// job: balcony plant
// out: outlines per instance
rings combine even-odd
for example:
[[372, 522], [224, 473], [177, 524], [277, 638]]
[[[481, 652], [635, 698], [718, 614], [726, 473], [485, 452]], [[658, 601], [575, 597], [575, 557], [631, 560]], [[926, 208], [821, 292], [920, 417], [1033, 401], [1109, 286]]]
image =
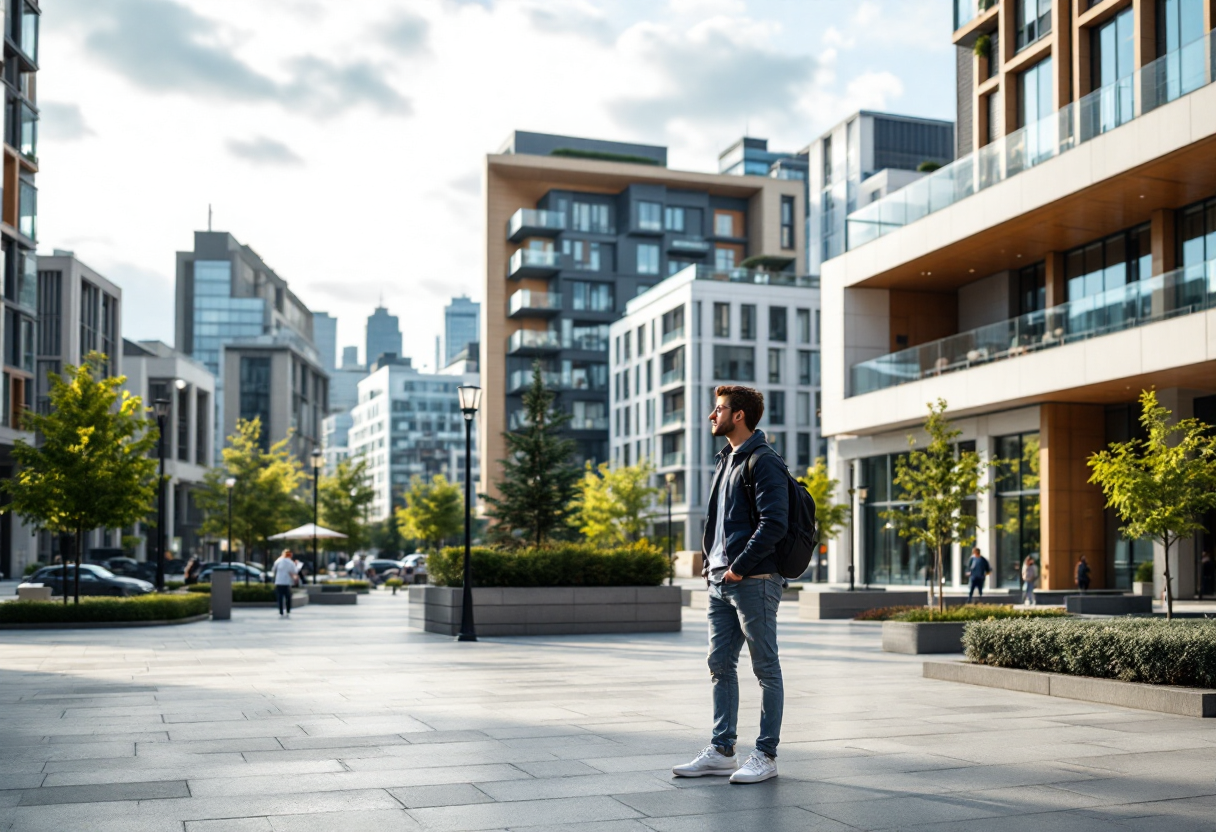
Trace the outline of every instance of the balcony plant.
[[987, 34], [982, 34], [976, 40], [973, 49], [975, 56], [980, 58], [987, 59], [991, 58], [991, 37]]

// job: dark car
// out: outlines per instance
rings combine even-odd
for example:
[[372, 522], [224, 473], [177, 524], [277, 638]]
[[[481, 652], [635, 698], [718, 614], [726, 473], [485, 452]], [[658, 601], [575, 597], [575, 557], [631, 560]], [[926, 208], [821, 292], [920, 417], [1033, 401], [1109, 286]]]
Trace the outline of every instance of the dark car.
[[231, 569], [234, 573], [233, 582], [244, 582], [247, 575], [249, 582], [263, 582], [266, 578], [265, 572], [252, 566], [240, 562], [229, 564], [208, 564], [203, 566], [199, 574], [199, 583], [210, 583], [213, 570], [221, 566], [226, 569]]
[[134, 578], [151, 582], [155, 581], [156, 573], [156, 564], [138, 561], [128, 557], [113, 557], [101, 564], [114, 574], [120, 577]]
[[[396, 577], [408, 582], [408, 577], [405, 566], [399, 561], [388, 559], [375, 559], [365, 563], [365, 570], [374, 570], [375, 578], [379, 582]], [[411, 569], [409, 574], [413, 574]]]
[[[105, 568], [96, 564], [81, 564], [80, 569], [80, 594], [91, 596], [131, 596], [152, 593], [155, 587], [149, 582], [137, 579], [117, 576]], [[25, 580], [24, 584], [41, 584], [51, 588], [53, 595], [64, 595], [64, 566], [53, 566], [41, 568]], [[69, 565], [66, 569], [67, 592], [74, 593], [76, 566]]]

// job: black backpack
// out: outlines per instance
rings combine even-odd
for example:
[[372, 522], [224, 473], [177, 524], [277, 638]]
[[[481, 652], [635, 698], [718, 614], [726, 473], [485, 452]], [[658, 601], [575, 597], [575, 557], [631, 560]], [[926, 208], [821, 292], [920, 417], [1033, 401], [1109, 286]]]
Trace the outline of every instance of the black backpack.
[[[785, 537], [776, 544], [773, 554], [780, 572], [786, 579], [797, 579], [806, 572], [818, 547], [818, 535], [815, 501], [803, 485], [795, 479], [781, 459], [781, 465], [788, 479], [788, 528]], [[742, 479], [749, 496], [749, 510], [754, 528], [759, 522], [755, 501], [754, 472], [757, 456], [766, 453], [777, 454], [770, 446], [764, 445], [751, 453], [746, 461]]]

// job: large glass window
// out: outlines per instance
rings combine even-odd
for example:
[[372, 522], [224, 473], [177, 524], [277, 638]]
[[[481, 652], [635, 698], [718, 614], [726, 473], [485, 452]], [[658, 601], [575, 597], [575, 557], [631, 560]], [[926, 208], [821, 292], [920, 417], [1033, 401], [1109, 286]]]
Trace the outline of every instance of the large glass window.
[[796, 309], [796, 330], [798, 343], [803, 344], [807, 344], [811, 343], [812, 332], [811, 325], [811, 311], [808, 309]]
[[659, 274], [660, 262], [660, 257], [659, 246], [652, 244], [641, 244], [637, 246], [637, 274]]
[[565, 318], [561, 323], [562, 327], [562, 348], [592, 351], [607, 351], [609, 342], [608, 324], [604, 324], [575, 322]]
[[1097, 113], [1086, 114], [1098, 121], [1093, 130], [1100, 133], [1121, 125], [1134, 117], [1132, 75], [1134, 71], [1134, 29], [1133, 10], [1129, 8], [1092, 32], [1091, 58], [1092, 62], [1091, 79], [1093, 89], [1102, 90], [1097, 99]]
[[766, 405], [766, 414], [770, 424], [776, 426], [784, 426], [786, 422], [785, 397], [784, 391], [777, 390], [773, 390], [768, 393]]
[[1069, 301], [1100, 294], [1151, 276], [1152, 263], [1150, 225], [1143, 225], [1067, 252], [1065, 256], [1065, 271]]
[[714, 253], [715, 262], [714, 260], [715, 269], [719, 271], [729, 271], [735, 267], [738, 253], [734, 247], [716, 246]]
[[22, 155], [31, 160], [36, 159], [37, 154], [38, 114], [29, 104], [23, 101], [20, 105], [20, 147]]
[[21, 47], [23, 52], [36, 64], [38, 60], [39, 42], [39, 15], [30, 4], [21, 3]]
[[784, 358], [785, 350], [780, 348], [768, 348], [768, 379], [769, 383], [776, 384], [782, 383], [782, 369], [784, 362]]
[[19, 186], [19, 232], [32, 240], [37, 238], [37, 190], [32, 182], [22, 179]]
[[1040, 560], [1040, 438], [1036, 431], [1017, 435], [1001, 437], [997, 440], [997, 455], [1001, 463], [998, 468], [995, 492], [997, 519], [999, 525], [996, 569], [999, 586], [1016, 587], [1020, 584], [1021, 566], [1027, 556]]
[[1184, 208], [1178, 221], [1179, 249], [1179, 267], [1194, 267], [1216, 258], [1216, 198]]
[[862, 523], [862, 555], [866, 583], [907, 584], [926, 583], [928, 576], [929, 558], [925, 547], [900, 536], [895, 525], [883, 516], [886, 512], [905, 510], [908, 504], [898, 499], [900, 491], [894, 483], [896, 459], [895, 455], [882, 455], [861, 460], [861, 486], [867, 488], [867, 495], [860, 508]]
[[580, 240], [572, 240], [571, 245], [572, 264], [575, 269], [594, 271], [601, 271], [601, 247], [599, 243]]
[[1016, 51], [1020, 51], [1051, 31], [1051, 0], [1015, 0]]
[[1055, 151], [1057, 131], [1055, 122], [1046, 120], [1053, 110], [1052, 79], [1052, 58], [1048, 57], [1018, 75], [1019, 115], [1020, 122], [1019, 127], [1024, 128], [1024, 165], [1031, 166], [1052, 155]]
[[781, 197], [780, 234], [780, 244], [783, 249], [791, 250], [795, 248], [795, 238], [794, 234], [795, 222], [795, 209], [794, 196], [783, 196]]
[[662, 215], [662, 207], [660, 203], [640, 201], [637, 203], [638, 225], [639, 230], [652, 231], [661, 231], [663, 228]]
[[796, 425], [800, 427], [809, 427], [811, 423], [811, 402], [810, 393], [806, 392], [798, 392], [796, 395]]
[[755, 340], [757, 337], [757, 308], [755, 304], [741, 304], [741, 325], [740, 338], [744, 340]]
[[614, 233], [609, 206], [575, 201], [572, 206], [572, 229], [576, 231], [607, 234]]
[[609, 283], [594, 283], [582, 281], [570, 281], [569, 286], [572, 299], [572, 308], [576, 311], [614, 311], [614, 296], [613, 285]]
[[769, 341], [785, 342], [787, 339], [788, 317], [788, 309], [785, 307], [773, 306], [769, 308]]
[[1203, 0], [1157, 0], [1156, 26], [1157, 58], [1176, 51], [1204, 35]]
[[805, 386], [818, 386], [820, 382], [820, 364], [818, 351], [800, 350], [798, 354], [799, 379], [798, 384]]
[[716, 236], [723, 237], [740, 237], [739, 228], [741, 218], [738, 212], [728, 211], [714, 211], [714, 232]]
[[1045, 263], [1041, 262], [1019, 270], [1017, 274], [1017, 299], [1019, 315], [1027, 314], [1046, 308], [1046, 296]]
[[271, 358], [263, 356], [240, 356], [240, 418], [250, 420], [257, 418], [261, 420], [262, 430], [260, 442], [264, 450], [269, 448], [271, 383]]
[[714, 345], [714, 379], [718, 381], [755, 381], [755, 352], [753, 347]]
[[686, 209], [682, 207], [667, 207], [664, 211], [664, 226], [666, 230], [681, 233], [686, 232]]
[[730, 338], [730, 304], [715, 302], [713, 305], [713, 328], [715, 337]]

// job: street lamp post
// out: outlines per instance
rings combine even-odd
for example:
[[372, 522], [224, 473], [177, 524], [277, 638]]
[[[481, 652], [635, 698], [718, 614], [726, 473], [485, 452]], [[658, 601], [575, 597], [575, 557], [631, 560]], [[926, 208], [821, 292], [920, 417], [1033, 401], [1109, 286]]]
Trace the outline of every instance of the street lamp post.
[[478, 385], [461, 385], [458, 389], [459, 403], [466, 424], [465, 463], [465, 543], [461, 629], [457, 641], [476, 641], [472, 587], [471, 546], [471, 512], [472, 508], [471, 491], [471, 434], [472, 422], [479, 408], [482, 391]]
[[319, 475], [324, 463], [324, 456], [320, 448], [315, 448], [311, 455], [311, 465], [314, 473], [313, 482], [313, 526], [312, 549], [312, 581], [315, 586], [317, 582], [318, 560], [317, 537], [318, 511], [318, 491]]
[[159, 461], [157, 523], [157, 549], [156, 590], [163, 593], [165, 585], [165, 546], [166, 542], [165, 529], [165, 503], [166, 497], [165, 480], [166, 447], [165, 438], [166, 424], [173, 403], [168, 399], [155, 399], [154, 408], [158, 429], [158, 455]]
[[672, 529], [672, 505], [674, 485], [676, 477], [674, 473], [666, 473], [665, 479], [667, 518], [668, 557], [669, 561], [669, 586], [673, 585], [674, 572], [673, 534]]
[[[232, 530], [233, 502], [234, 488], [237, 481], [232, 477], [228, 477], [224, 483], [227, 490], [227, 560], [230, 566], [233, 562], [233, 537]], [[245, 574], [245, 581], [248, 585], [248, 572], [246, 567]]]

